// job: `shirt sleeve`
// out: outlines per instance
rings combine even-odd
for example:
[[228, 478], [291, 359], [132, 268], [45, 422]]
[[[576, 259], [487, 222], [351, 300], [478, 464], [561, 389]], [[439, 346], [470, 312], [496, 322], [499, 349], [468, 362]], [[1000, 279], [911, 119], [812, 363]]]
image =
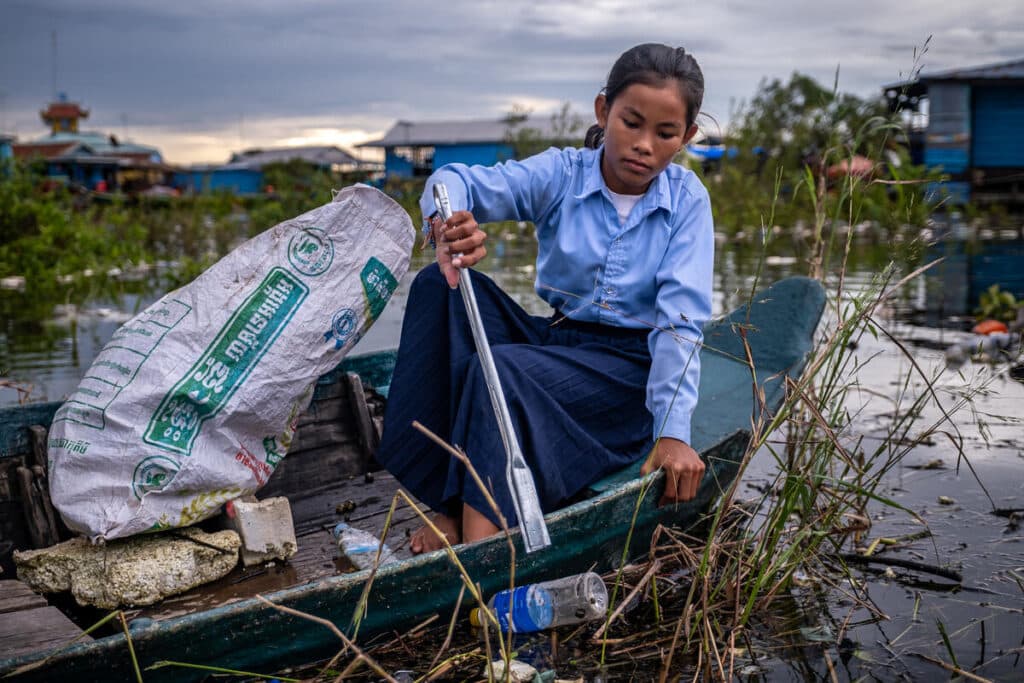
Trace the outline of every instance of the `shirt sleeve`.
[[565, 151], [553, 148], [523, 160], [516, 160], [500, 163], [493, 166], [468, 165], [456, 163], [443, 166], [429, 177], [420, 200], [420, 207], [425, 220], [434, 213], [433, 187], [436, 182], [443, 182], [448, 190], [452, 211], [469, 210], [479, 223], [507, 220], [536, 221], [548, 211], [569, 179], [568, 162]]
[[710, 317], [713, 281], [714, 233], [710, 201], [702, 187], [700, 194], [690, 194], [681, 219], [674, 229], [670, 243], [657, 272], [656, 326], [648, 340], [652, 363], [647, 385], [647, 407], [654, 417], [654, 438], [669, 437], [690, 443], [691, 433], [691, 417], [696, 404], [700, 374], [700, 352], [703, 326]]

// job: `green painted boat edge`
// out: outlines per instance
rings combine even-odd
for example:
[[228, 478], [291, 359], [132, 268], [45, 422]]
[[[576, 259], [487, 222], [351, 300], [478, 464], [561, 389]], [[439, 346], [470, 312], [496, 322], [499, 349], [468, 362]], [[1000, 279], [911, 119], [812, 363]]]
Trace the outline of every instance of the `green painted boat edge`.
[[[594, 568], [602, 571], [618, 566], [624, 546], [624, 528], [637, 513], [629, 557], [637, 555], [648, 543], [657, 524], [693, 523], [732, 480], [749, 440], [749, 433], [740, 430], [707, 454], [713, 475], [705, 480], [694, 501], [658, 508], [656, 498], [661, 471], [547, 515], [553, 546], [527, 556], [518, 529], [511, 533], [516, 549], [516, 573], [518, 585]], [[131, 630], [132, 646], [142, 668], [166, 659], [253, 671], [271, 665], [278, 669], [286, 662], [296, 663], [329, 657], [342, 646], [326, 628], [276, 610], [253, 598]], [[360, 635], [364, 638], [385, 630], [408, 628], [436, 613], [445, 614], [454, 605], [463, 582], [444, 549], [381, 568], [375, 577]], [[77, 680], [112, 680], [132, 677], [126, 636], [119, 634], [55, 651], [43, 667], [19, 676], [15, 680], [51, 680], [65, 675]], [[266, 595], [272, 602], [325, 618], [352, 634], [352, 613], [370, 571], [326, 578]], [[510, 555], [506, 537], [502, 536], [455, 548], [464, 567], [480, 567], [481, 575], [472, 577], [487, 595], [506, 587]], [[145, 681], [188, 680], [191, 673], [185, 669], [165, 668], [144, 673]], [[45, 657], [46, 653], [36, 653], [0, 662], [0, 677]], [[427, 583], [429, 592], [420, 590]]]

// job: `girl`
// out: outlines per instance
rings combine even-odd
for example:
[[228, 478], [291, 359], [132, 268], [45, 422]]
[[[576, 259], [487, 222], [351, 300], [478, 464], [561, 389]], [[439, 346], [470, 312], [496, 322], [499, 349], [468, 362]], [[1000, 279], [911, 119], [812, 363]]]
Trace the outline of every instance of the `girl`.
[[[435, 523], [451, 543], [473, 541], [499, 532], [497, 517], [463, 466], [410, 425], [415, 420], [464, 450], [511, 526], [517, 522], [505, 478], [505, 454], [457, 285], [459, 268], [470, 268], [486, 255], [486, 236], [477, 223], [507, 220], [535, 222], [538, 245], [536, 292], [555, 309], [550, 319], [528, 315], [488, 278], [471, 270], [476, 297], [513, 421], [545, 512], [561, 507], [591, 483], [649, 454], [642, 472], [666, 469], [665, 503], [694, 498], [705, 465], [690, 445], [690, 417], [697, 399], [701, 330], [711, 311], [713, 228], [708, 193], [694, 174], [671, 161], [694, 135], [704, 87], [699, 65], [684, 49], [644, 43], [620, 55], [595, 103], [596, 124], [588, 131], [585, 149], [553, 149], [529, 158], [488, 167], [453, 164], [439, 169], [428, 179], [421, 203], [428, 233], [437, 241], [437, 263], [421, 271], [411, 286], [377, 459], [409, 490], [436, 512]], [[444, 224], [436, 217], [432, 188], [437, 181], [447, 185], [454, 213]], [[443, 542], [427, 527], [412, 535], [411, 550], [415, 553], [441, 548]]]

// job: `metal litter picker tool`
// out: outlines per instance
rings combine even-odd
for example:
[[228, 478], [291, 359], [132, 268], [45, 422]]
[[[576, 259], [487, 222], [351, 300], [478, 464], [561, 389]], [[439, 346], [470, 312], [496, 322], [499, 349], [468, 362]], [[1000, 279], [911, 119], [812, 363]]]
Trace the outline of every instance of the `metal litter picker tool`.
[[[506, 476], [527, 553], [542, 549], [550, 545], [550, 538], [538, 497], [533, 476], [523, 456], [514, 428], [487, 339], [470, 277], [469, 269], [462, 267], [459, 271], [459, 287], [468, 315], [475, 344], [507, 457]], [[437, 183], [433, 187], [435, 205], [442, 219], [446, 220], [451, 217], [452, 211], [447, 190], [443, 184]]]

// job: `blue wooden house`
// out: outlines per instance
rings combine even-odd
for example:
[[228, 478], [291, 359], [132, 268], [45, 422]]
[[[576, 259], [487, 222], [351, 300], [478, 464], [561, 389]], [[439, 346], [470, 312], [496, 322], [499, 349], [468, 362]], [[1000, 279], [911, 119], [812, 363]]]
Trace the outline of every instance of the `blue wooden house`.
[[1024, 108], [1024, 59], [1004, 63], [933, 73], [923, 73], [916, 80], [886, 85], [884, 91], [893, 111], [910, 111], [912, 150], [927, 167], [940, 169], [950, 177], [941, 189], [953, 203], [980, 202], [1011, 204], [1024, 204]]
[[22, 160], [44, 162], [49, 177], [92, 190], [136, 192], [158, 185], [168, 185], [174, 168], [164, 162], [160, 151], [155, 147], [120, 140], [114, 136], [96, 132], [66, 132], [62, 131], [27, 142], [12, 144], [12, 150], [15, 157]]
[[236, 194], [257, 194], [266, 190], [263, 168], [271, 164], [300, 160], [320, 169], [339, 173], [358, 172], [372, 172], [379, 169], [379, 164], [364, 162], [337, 146], [307, 146], [248, 150], [234, 154], [227, 164], [217, 165], [198, 165], [177, 173], [175, 177], [175, 186], [186, 192], [197, 193], [224, 191]]
[[11, 158], [13, 155], [12, 145], [15, 139], [13, 136], [0, 134], [0, 164], [6, 159]]
[[[524, 131], [528, 131], [539, 140], [549, 140], [553, 144], [567, 144], [566, 139], [574, 137], [582, 125], [573, 119], [567, 123], [556, 116], [527, 117], [425, 122], [398, 121], [381, 139], [361, 144], [360, 147], [381, 148], [385, 150], [384, 168], [387, 179], [427, 176], [435, 169], [449, 163], [455, 163], [491, 165], [514, 158], [516, 154], [514, 139]], [[579, 131], [578, 137], [582, 140], [583, 132]]]
[[44, 163], [47, 175], [53, 179], [87, 189], [105, 192], [119, 191], [130, 193], [145, 191], [152, 187], [169, 185], [173, 168], [165, 163], [159, 150], [155, 147], [120, 140], [114, 135], [80, 130], [80, 120], [89, 117], [89, 112], [76, 102], [70, 102], [62, 92], [57, 101], [52, 102], [40, 113], [40, 117], [50, 130], [50, 134], [27, 142], [10, 144], [10, 150], [14, 157], [23, 161]]

